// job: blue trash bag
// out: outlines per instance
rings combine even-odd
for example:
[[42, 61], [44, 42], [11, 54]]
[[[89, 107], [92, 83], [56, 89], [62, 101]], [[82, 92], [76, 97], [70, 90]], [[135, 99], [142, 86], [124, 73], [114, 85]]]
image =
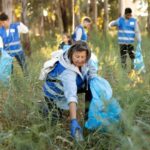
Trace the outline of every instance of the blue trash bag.
[[141, 44], [139, 43], [136, 48], [135, 56], [134, 63], [134, 69], [139, 73], [145, 73], [146, 72], [144, 63], [141, 49]]
[[112, 89], [108, 81], [103, 78], [99, 77], [94, 77], [96, 78], [91, 79], [90, 83], [90, 87], [92, 94], [92, 98], [89, 109], [88, 115], [88, 119], [85, 124], [85, 126], [87, 129], [94, 130], [98, 128], [100, 128], [103, 130], [107, 130], [107, 127], [113, 124], [117, 124], [120, 120], [121, 112], [122, 110], [119, 104], [115, 98], [112, 98]]
[[2, 50], [1, 50], [0, 65], [0, 80], [4, 85], [8, 85], [9, 83], [10, 78], [12, 70], [13, 57], [10, 56], [6, 51]]
[[72, 45], [66, 45], [66, 43], [63, 47], [63, 51], [67, 51], [71, 46]]
[[98, 72], [98, 60], [96, 55], [92, 52], [91, 54], [91, 58], [90, 61], [92, 65], [92, 67], [93, 65]]

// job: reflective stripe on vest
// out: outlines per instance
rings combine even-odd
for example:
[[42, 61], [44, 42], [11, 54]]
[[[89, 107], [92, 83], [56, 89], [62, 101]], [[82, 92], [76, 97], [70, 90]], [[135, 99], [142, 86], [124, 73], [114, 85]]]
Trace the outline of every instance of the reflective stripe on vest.
[[19, 45], [20, 43], [20, 41], [15, 41], [17, 42], [12, 42], [8, 44], [5, 44], [5, 47], [16, 45]]
[[[58, 94], [60, 93], [56, 90], [57, 91], [52, 90], [52, 88], [50, 88], [46, 82], [45, 82], [44, 86], [46, 90], [47, 90], [49, 94], [53, 95], [55, 97], [56, 96], [60, 97], [64, 97], [64, 93], [62, 96], [62, 94]], [[57, 88], [63, 92], [63, 87], [61, 87], [59, 83], [55, 82], [54, 81], [55, 87], [56, 88]]]
[[18, 30], [18, 28], [17, 27], [21, 24], [19, 23], [12, 23], [11, 25], [10, 23], [9, 33], [7, 36], [6, 29], [3, 27], [1, 27], [0, 30], [0, 36], [2, 37], [4, 46], [4, 50], [5, 50], [13, 56], [17, 55], [15, 54], [17, 53], [21, 51], [22, 51], [22, 47], [20, 41], [20, 36]]
[[20, 49], [12, 50], [6, 50], [9, 54], [21, 52], [19, 51], [22, 51], [21, 47]]
[[[57, 100], [64, 99], [65, 97], [64, 92], [64, 88], [62, 83], [59, 78], [59, 77], [64, 70], [66, 70], [66, 68], [64, 67], [58, 62], [53, 70], [49, 73], [48, 73], [46, 81], [44, 85], [43, 84], [43, 89], [45, 96], [49, 98], [50, 99]], [[77, 75], [76, 82], [77, 84], [78, 85], [76, 86], [81, 88], [83, 83], [83, 81], [81, 77], [79, 76], [81, 75]]]
[[121, 17], [119, 19], [118, 29], [119, 27], [118, 34], [118, 43], [121, 44], [130, 44], [134, 42], [135, 36], [135, 26], [136, 20], [133, 18], [128, 19], [130, 20], [125, 20], [125, 18]]

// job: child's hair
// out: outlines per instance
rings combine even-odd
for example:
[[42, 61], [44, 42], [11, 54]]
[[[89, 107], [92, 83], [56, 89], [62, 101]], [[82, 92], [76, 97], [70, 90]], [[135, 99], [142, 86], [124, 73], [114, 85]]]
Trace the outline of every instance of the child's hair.
[[71, 37], [68, 33], [64, 32], [66, 33], [63, 33], [63, 36], [66, 36], [68, 39], [68, 44], [71, 45], [72, 44]]
[[82, 19], [82, 22], [87, 21], [85, 22], [91, 23], [92, 21], [90, 17], [86, 16], [85, 15]]

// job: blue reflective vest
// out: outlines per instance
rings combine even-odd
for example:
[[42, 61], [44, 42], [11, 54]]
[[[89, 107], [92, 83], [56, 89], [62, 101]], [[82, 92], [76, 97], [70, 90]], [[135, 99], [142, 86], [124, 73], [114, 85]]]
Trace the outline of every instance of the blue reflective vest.
[[118, 43], [121, 44], [132, 44], [134, 42], [135, 36], [135, 29], [136, 19], [132, 18], [131, 18], [127, 20], [123, 17], [120, 17], [118, 21]]
[[85, 30], [82, 25], [78, 25], [75, 30], [75, 31], [72, 36], [73, 41], [77, 41], [76, 40], [77, 33], [76, 33], [79, 28], [81, 28], [82, 32], [82, 35], [80, 40], [85, 41], [87, 41], [87, 32], [86, 34]]
[[4, 46], [4, 50], [6, 50], [11, 56], [15, 56], [19, 53], [22, 53], [23, 52], [21, 44], [20, 37], [17, 26], [21, 23], [13, 23], [11, 24], [10, 25], [9, 29], [9, 33], [7, 36], [6, 29], [3, 27], [1, 27], [0, 30], [0, 35], [2, 38]]
[[[64, 90], [63, 85], [59, 78], [59, 76], [66, 68], [63, 66], [58, 62], [57, 61], [55, 68], [51, 71], [48, 73], [46, 81], [43, 86], [44, 95], [48, 98], [52, 100], [59, 100], [66, 99], [64, 94]], [[84, 82], [83, 79], [79, 76], [81, 75], [77, 75], [76, 81], [77, 87], [77, 89], [81, 89], [83, 86]]]

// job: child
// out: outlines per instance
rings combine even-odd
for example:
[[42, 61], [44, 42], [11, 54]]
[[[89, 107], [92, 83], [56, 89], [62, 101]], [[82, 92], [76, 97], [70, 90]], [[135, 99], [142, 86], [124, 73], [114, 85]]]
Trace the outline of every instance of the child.
[[64, 33], [62, 37], [62, 41], [59, 46], [58, 48], [63, 50], [64, 51], [68, 50], [70, 47], [72, 43], [71, 42], [70, 36], [66, 33]]

